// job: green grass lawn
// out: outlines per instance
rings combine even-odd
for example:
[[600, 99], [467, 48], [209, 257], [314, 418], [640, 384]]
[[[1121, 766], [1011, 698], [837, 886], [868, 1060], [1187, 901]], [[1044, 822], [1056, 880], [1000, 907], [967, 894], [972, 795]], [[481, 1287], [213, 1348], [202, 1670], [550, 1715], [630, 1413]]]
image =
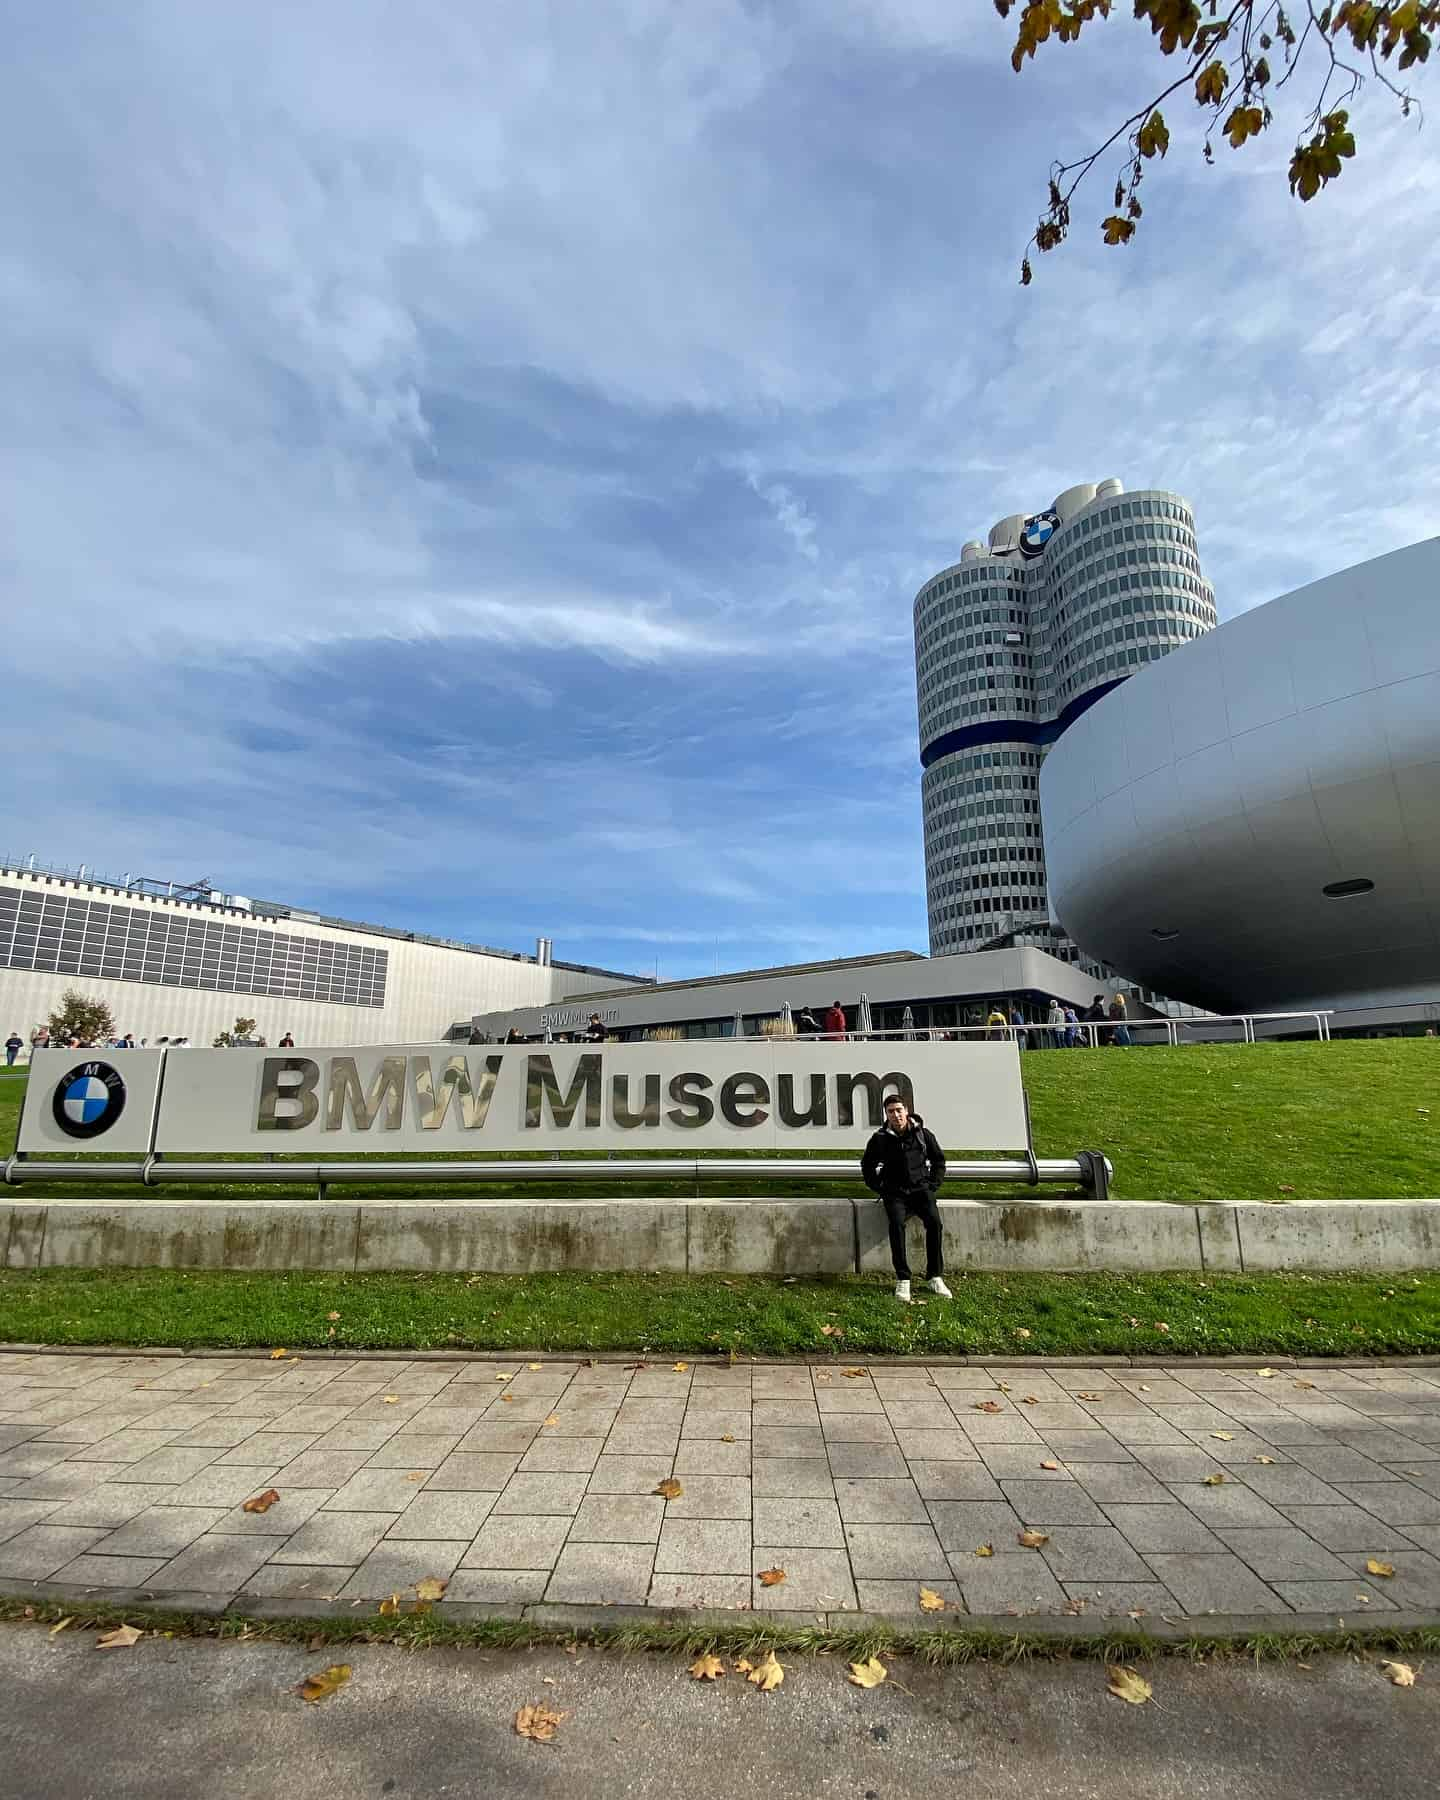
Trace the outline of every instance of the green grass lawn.
[[67, 1269], [0, 1273], [0, 1342], [242, 1347], [633, 1351], [666, 1356], [826, 1354], [845, 1362], [863, 1354], [1339, 1354], [1423, 1353], [1440, 1347], [1440, 1277], [951, 1274], [955, 1301], [897, 1306], [886, 1277], [786, 1281], [773, 1278], [566, 1274], [528, 1276], [263, 1274]]
[[[1116, 1167], [1116, 1197], [1169, 1201], [1440, 1197], [1440, 1041], [1409, 1039], [1028, 1053], [1021, 1058], [1036, 1147], [1041, 1156], [1063, 1156], [1085, 1147], [1106, 1150]], [[539, 1198], [545, 1192], [616, 1197], [689, 1191], [682, 1185], [655, 1182], [629, 1185], [564, 1183], [485, 1188], [487, 1195]], [[10, 1153], [24, 1078], [0, 1080], [0, 1156]], [[201, 1198], [284, 1190], [237, 1185], [192, 1189]], [[855, 1183], [793, 1184], [791, 1192], [864, 1193]], [[786, 1183], [726, 1183], [726, 1192], [784, 1194]], [[396, 1199], [434, 1189], [377, 1189]], [[24, 1195], [38, 1198], [45, 1190], [27, 1183]], [[366, 1191], [336, 1187], [336, 1199]]]

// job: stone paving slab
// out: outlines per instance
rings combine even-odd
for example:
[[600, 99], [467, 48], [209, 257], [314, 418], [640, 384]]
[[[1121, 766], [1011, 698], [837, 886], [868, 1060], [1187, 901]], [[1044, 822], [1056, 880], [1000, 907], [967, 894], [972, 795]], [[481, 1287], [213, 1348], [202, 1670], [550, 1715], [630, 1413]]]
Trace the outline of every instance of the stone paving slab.
[[[1353, 1366], [1229, 1361], [1135, 1368], [1118, 1361], [694, 1366], [345, 1355], [287, 1358], [0, 1351], [0, 1586], [6, 1593], [346, 1612], [432, 1577], [449, 1583], [440, 1606], [461, 1616], [619, 1607], [636, 1616], [760, 1612], [806, 1622], [882, 1617], [890, 1622], [1139, 1620], [1168, 1630], [1240, 1616], [1269, 1623], [1440, 1614], [1440, 1364]], [[244, 1512], [243, 1502], [274, 1486], [281, 1498], [263, 1512]], [[922, 1585], [945, 1599], [943, 1615], [920, 1611]], [[1371, 1559], [1395, 1568], [1390, 1578], [1367, 1573]]]

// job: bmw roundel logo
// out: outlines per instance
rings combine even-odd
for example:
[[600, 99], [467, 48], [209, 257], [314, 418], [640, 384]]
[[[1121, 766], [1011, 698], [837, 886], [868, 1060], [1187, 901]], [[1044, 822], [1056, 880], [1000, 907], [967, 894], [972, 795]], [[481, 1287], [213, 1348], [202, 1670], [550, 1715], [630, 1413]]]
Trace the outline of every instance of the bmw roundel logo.
[[85, 1139], [96, 1137], [111, 1128], [123, 1113], [127, 1090], [120, 1072], [106, 1062], [88, 1061], [68, 1072], [59, 1080], [53, 1094], [52, 1109], [55, 1122], [61, 1131], [74, 1138]]
[[1061, 522], [1055, 512], [1050, 511], [1028, 517], [1022, 527], [1019, 541], [1022, 554], [1030, 558], [1041, 554]]

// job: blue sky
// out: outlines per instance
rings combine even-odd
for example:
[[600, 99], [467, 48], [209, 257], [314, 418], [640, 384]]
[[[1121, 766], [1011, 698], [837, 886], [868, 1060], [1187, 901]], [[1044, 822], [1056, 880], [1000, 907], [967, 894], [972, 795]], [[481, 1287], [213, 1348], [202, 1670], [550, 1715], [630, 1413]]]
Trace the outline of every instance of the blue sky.
[[1147, 182], [1145, 228], [1128, 251], [1102, 249], [1092, 209], [1023, 293], [1015, 271], [1051, 155], [1088, 147], [1155, 68], [1144, 28], [1118, 16], [1100, 30], [1121, 54], [1055, 48], [1018, 79], [991, 7], [925, 0], [498, 5], [98, 0], [85, 8], [8, 6], [0, 133], [11, 178], [0, 195], [0, 497], [10, 735], [0, 852], [188, 879], [521, 949], [546, 932], [560, 956], [663, 975], [926, 944], [910, 626], [915, 587], [995, 519], [1107, 474], [1188, 494], [1223, 618], [1333, 569], [1434, 533], [1439, 510], [1440, 160], [1429, 137], [1374, 98], [1356, 108], [1362, 154], [1333, 193], [1303, 209], [1285, 193], [1283, 139], [1204, 165], [1189, 133]]

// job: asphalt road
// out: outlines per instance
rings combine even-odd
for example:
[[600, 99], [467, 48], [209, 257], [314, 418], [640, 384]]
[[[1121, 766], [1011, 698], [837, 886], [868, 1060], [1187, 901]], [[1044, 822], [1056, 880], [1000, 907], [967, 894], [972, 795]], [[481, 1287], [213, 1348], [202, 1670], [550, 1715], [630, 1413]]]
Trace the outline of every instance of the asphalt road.
[[[839, 1661], [795, 1659], [780, 1690], [764, 1696], [731, 1672], [717, 1687], [690, 1682], [680, 1658], [604, 1653], [423, 1651], [357, 1646], [339, 1654], [354, 1666], [351, 1682], [323, 1704], [304, 1705], [293, 1688], [331, 1658], [271, 1644], [147, 1639], [131, 1649], [97, 1652], [95, 1631], [61, 1633], [24, 1625], [0, 1628], [0, 1795], [9, 1800], [173, 1800], [240, 1794], [253, 1800], [338, 1800], [483, 1795], [488, 1799], [628, 1795], [690, 1800], [730, 1794], [887, 1800], [969, 1791], [997, 1800], [1188, 1800], [1262, 1794], [1269, 1800], [1433, 1799], [1440, 1742], [1440, 1667], [1406, 1691], [1391, 1686], [1374, 1666], [1338, 1657], [1302, 1669], [1291, 1664], [1195, 1666], [1172, 1660], [1148, 1668], [1156, 1699], [1140, 1709], [1107, 1697], [1103, 1668], [1091, 1662], [928, 1671], [896, 1660], [891, 1683], [870, 1692], [848, 1686]], [[528, 1702], [570, 1713], [548, 1745], [516, 1736], [514, 1713]]]

